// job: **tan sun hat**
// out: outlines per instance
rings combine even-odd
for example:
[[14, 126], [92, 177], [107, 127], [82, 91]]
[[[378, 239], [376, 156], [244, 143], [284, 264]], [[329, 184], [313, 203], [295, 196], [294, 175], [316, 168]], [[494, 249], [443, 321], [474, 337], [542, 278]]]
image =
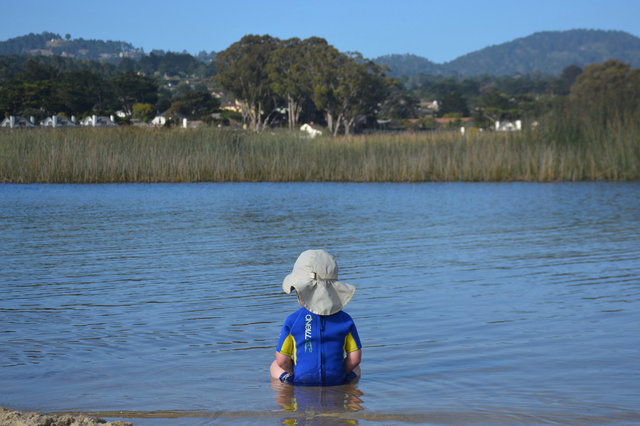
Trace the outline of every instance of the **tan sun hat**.
[[351, 299], [356, 291], [354, 286], [338, 280], [338, 266], [334, 256], [323, 250], [307, 250], [300, 254], [294, 265], [292, 272], [284, 278], [282, 286], [285, 293], [290, 294], [292, 290], [296, 291], [299, 303], [313, 313], [320, 315], [331, 315], [340, 311]]

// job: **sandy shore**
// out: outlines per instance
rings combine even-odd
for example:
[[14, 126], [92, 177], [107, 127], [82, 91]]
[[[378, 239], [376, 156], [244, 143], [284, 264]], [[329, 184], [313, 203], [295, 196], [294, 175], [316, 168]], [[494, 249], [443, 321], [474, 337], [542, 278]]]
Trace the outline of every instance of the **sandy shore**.
[[94, 417], [59, 414], [44, 414], [33, 412], [21, 412], [0, 407], [0, 425], [7, 426], [92, 426], [96, 425], [107, 426], [132, 426], [132, 423], [119, 421], [110, 422]]

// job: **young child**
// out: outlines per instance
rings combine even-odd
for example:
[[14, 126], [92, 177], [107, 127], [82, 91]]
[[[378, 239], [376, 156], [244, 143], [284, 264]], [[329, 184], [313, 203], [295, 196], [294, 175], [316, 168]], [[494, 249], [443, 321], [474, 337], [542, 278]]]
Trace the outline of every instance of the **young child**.
[[361, 345], [355, 324], [350, 316], [341, 309], [352, 299], [356, 287], [338, 280], [338, 267], [334, 257], [324, 250], [307, 250], [300, 255], [294, 265], [292, 272], [285, 277], [282, 285], [284, 292], [288, 294], [295, 290], [298, 302], [302, 307], [287, 318], [284, 323], [277, 346], [276, 357], [270, 368], [272, 378], [288, 383], [299, 385], [339, 385], [353, 381], [360, 375]]

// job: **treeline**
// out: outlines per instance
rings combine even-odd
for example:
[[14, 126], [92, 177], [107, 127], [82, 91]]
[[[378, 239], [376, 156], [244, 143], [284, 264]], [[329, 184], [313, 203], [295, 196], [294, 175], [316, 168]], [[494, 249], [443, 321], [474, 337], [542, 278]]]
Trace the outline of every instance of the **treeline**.
[[[612, 119], [624, 121], [637, 116], [640, 102], [640, 70], [614, 59], [584, 67], [568, 66], [558, 78], [533, 75], [506, 77], [488, 76], [462, 79], [450, 77], [421, 75], [401, 81], [387, 77], [384, 68], [355, 54], [341, 53], [321, 38], [279, 40], [269, 36], [252, 36], [245, 37], [217, 55], [217, 81], [240, 101], [248, 123], [255, 129], [267, 126], [277, 111], [287, 111], [289, 127], [294, 129], [303, 115], [319, 118], [333, 134], [350, 134], [356, 125], [378, 119], [394, 120], [408, 127], [431, 129], [436, 126], [435, 117], [452, 118], [450, 124], [458, 127], [463, 123], [455, 119], [470, 118], [477, 128], [493, 128], [496, 121], [526, 119], [532, 122], [544, 119], [556, 119], [571, 109], [574, 123], [595, 122], [606, 127]], [[425, 107], [425, 100], [438, 101]]]
[[133, 72], [144, 73], [151, 76], [192, 77], [208, 78], [215, 74], [214, 56], [203, 53], [197, 58], [187, 53], [177, 53], [156, 50], [150, 54], [137, 59], [127, 58], [120, 58], [117, 63], [89, 60], [82, 60], [58, 56], [0, 55], [0, 83], [8, 79], [16, 77], [19, 72], [23, 70], [28, 62], [35, 62], [41, 65], [55, 68], [59, 71], [92, 71], [105, 77], [109, 77], [124, 72]]
[[[232, 118], [256, 130], [280, 126], [296, 129], [301, 123], [315, 123], [325, 127], [333, 134], [350, 134], [359, 129], [374, 128], [381, 122], [390, 123], [387, 128], [423, 130], [444, 126], [459, 127], [470, 120], [477, 128], [492, 128], [497, 120], [526, 120], [530, 122], [571, 114], [573, 122], [592, 122], [607, 126], [612, 117], [637, 118], [640, 89], [638, 70], [616, 60], [581, 67], [567, 66], [560, 76], [524, 75], [463, 78], [420, 74], [399, 79], [389, 77], [384, 66], [375, 64], [356, 53], [341, 52], [321, 38], [283, 40], [269, 36], [249, 35], [212, 57], [205, 54], [198, 58], [185, 53], [155, 51], [138, 59], [121, 58], [118, 63], [79, 60], [55, 56], [0, 55], [0, 114], [42, 118], [55, 114], [82, 116], [97, 114], [111, 115], [118, 111], [125, 112], [124, 122], [132, 119], [146, 121], [161, 113], [167, 116], [226, 123]], [[221, 102], [236, 103], [243, 115], [220, 109]], [[450, 119], [445, 125], [440, 118]]]
[[108, 61], [113, 61], [122, 56], [139, 56], [144, 54], [143, 49], [136, 48], [130, 43], [121, 41], [86, 39], [80, 38], [72, 39], [70, 34], [66, 34], [64, 39], [58, 34], [47, 32], [37, 34], [32, 33], [0, 42], [0, 55], [42, 55], [71, 56], [80, 59]]
[[419, 74], [415, 77], [403, 79], [403, 84], [416, 98], [437, 100], [438, 104], [437, 117], [471, 117], [476, 127], [485, 128], [491, 127], [495, 121], [526, 119], [534, 119], [549, 109], [550, 103], [569, 94], [572, 86], [576, 79], [584, 70], [574, 65], [566, 68], [559, 77], [552, 77], [539, 75], [497, 76], [486, 76], [470, 78], [457, 78]]
[[13, 38], [0, 42], [0, 55], [24, 55], [35, 49], [40, 49], [47, 46], [46, 45], [51, 39], [61, 38], [58, 34], [47, 32], [43, 32], [39, 34], [31, 33], [26, 35]]
[[[314, 122], [325, 125], [331, 133], [349, 134], [357, 127], [371, 126], [377, 120], [392, 121], [395, 129], [435, 129], [437, 117], [457, 118], [472, 117], [476, 126], [484, 128], [493, 126], [496, 120], [513, 120], [536, 114], [544, 107], [541, 100], [550, 96], [568, 94], [570, 86], [582, 70], [578, 67], [568, 67], [560, 78], [536, 76], [460, 78], [422, 74], [412, 78], [397, 79], [388, 77], [386, 68], [363, 58], [358, 54], [340, 52], [321, 38], [282, 40], [268, 36], [249, 35], [216, 55], [217, 74], [215, 80], [240, 102], [247, 122], [251, 128], [258, 129], [271, 125], [281, 119], [280, 112], [286, 110], [288, 127], [293, 129], [301, 122]], [[427, 107], [425, 101], [437, 101]], [[452, 121], [452, 125], [460, 126], [460, 122]]]
[[[80, 117], [93, 114], [113, 115], [117, 111], [121, 111], [126, 115], [125, 122], [132, 118], [147, 121], [159, 113], [168, 112], [173, 116], [194, 119], [210, 118], [211, 113], [218, 110], [221, 102], [212, 95], [206, 83], [213, 73], [213, 65], [208, 65], [194, 59], [190, 54], [168, 54], [162, 55], [150, 55], [138, 61], [124, 60], [117, 65], [93, 61], [81, 61], [58, 57], [0, 56], [0, 111], [6, 115], [31, 116], [39, 120], [47, 116], [58, 114]], [[194, 84], [180, 83], [182, 77], [201, 82]], [[177, 77], [165, 80], [169, 76]]]

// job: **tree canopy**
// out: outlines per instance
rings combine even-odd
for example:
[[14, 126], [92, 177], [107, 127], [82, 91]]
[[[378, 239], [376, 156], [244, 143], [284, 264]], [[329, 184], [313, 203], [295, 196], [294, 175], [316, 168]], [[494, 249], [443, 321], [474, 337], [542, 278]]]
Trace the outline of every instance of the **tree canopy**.
[[366, 61], [358, 54], [341, 53], [323, 39], [315, 37], [304, 40], [295, 39], [282, 40], [266, 35], [248, 35], [217, 54], [216, 61], [217, 73], [216, 80], [226, 89], [237, 97], [250, 128], [258, 131], [284, 111], [290, 128], [296, 127], [305, 104], [323, 113], [329, 131], [336, 134], [341, 130], [347, 135], [352, 131], [358, 120], [375, 113], [378, 106], [383, 102], [386, 95], [387, 83], [382, 68], [370, 61]]
[[570, 101], [589, 111], [604, 122], [614, 119], [624, 120], [631, 113], [640, 113], [640, 68], [632, 69], [629, 65], [618, 60], [609, 60], [602, 63], [598, 63], [586, 66], [581, 74], [577, 76], [570, 90]]
[[267, 35], [262, 36], [248, 35], [218, 54], [216, 59], [218, 73], [215, 78], [221, 85], [235, 95], [241, 103], [243, 112], [251, 128], [258, 131], [269, 121], [263, 111], [272, 109], [273, 93], [271, 89], [267, 67], [272, 53], [278, 46], [278, 40]]
[[107, 79], [92, 71], [80, 70], [62, 71], [34, 60], [25, 62], [24, 68], [13, 77], [6, 79], [0, 88], [0, 110], [10, 115], [22, 115], [42, 118], [48, 115], [62, 113], [70, 115], [81, 115], [96, 112], [122, 110], [130, 114], [134, 103], [155, 103], [157, 99], [158, 85], [150, 78], [133, 73], [123, 73]]

